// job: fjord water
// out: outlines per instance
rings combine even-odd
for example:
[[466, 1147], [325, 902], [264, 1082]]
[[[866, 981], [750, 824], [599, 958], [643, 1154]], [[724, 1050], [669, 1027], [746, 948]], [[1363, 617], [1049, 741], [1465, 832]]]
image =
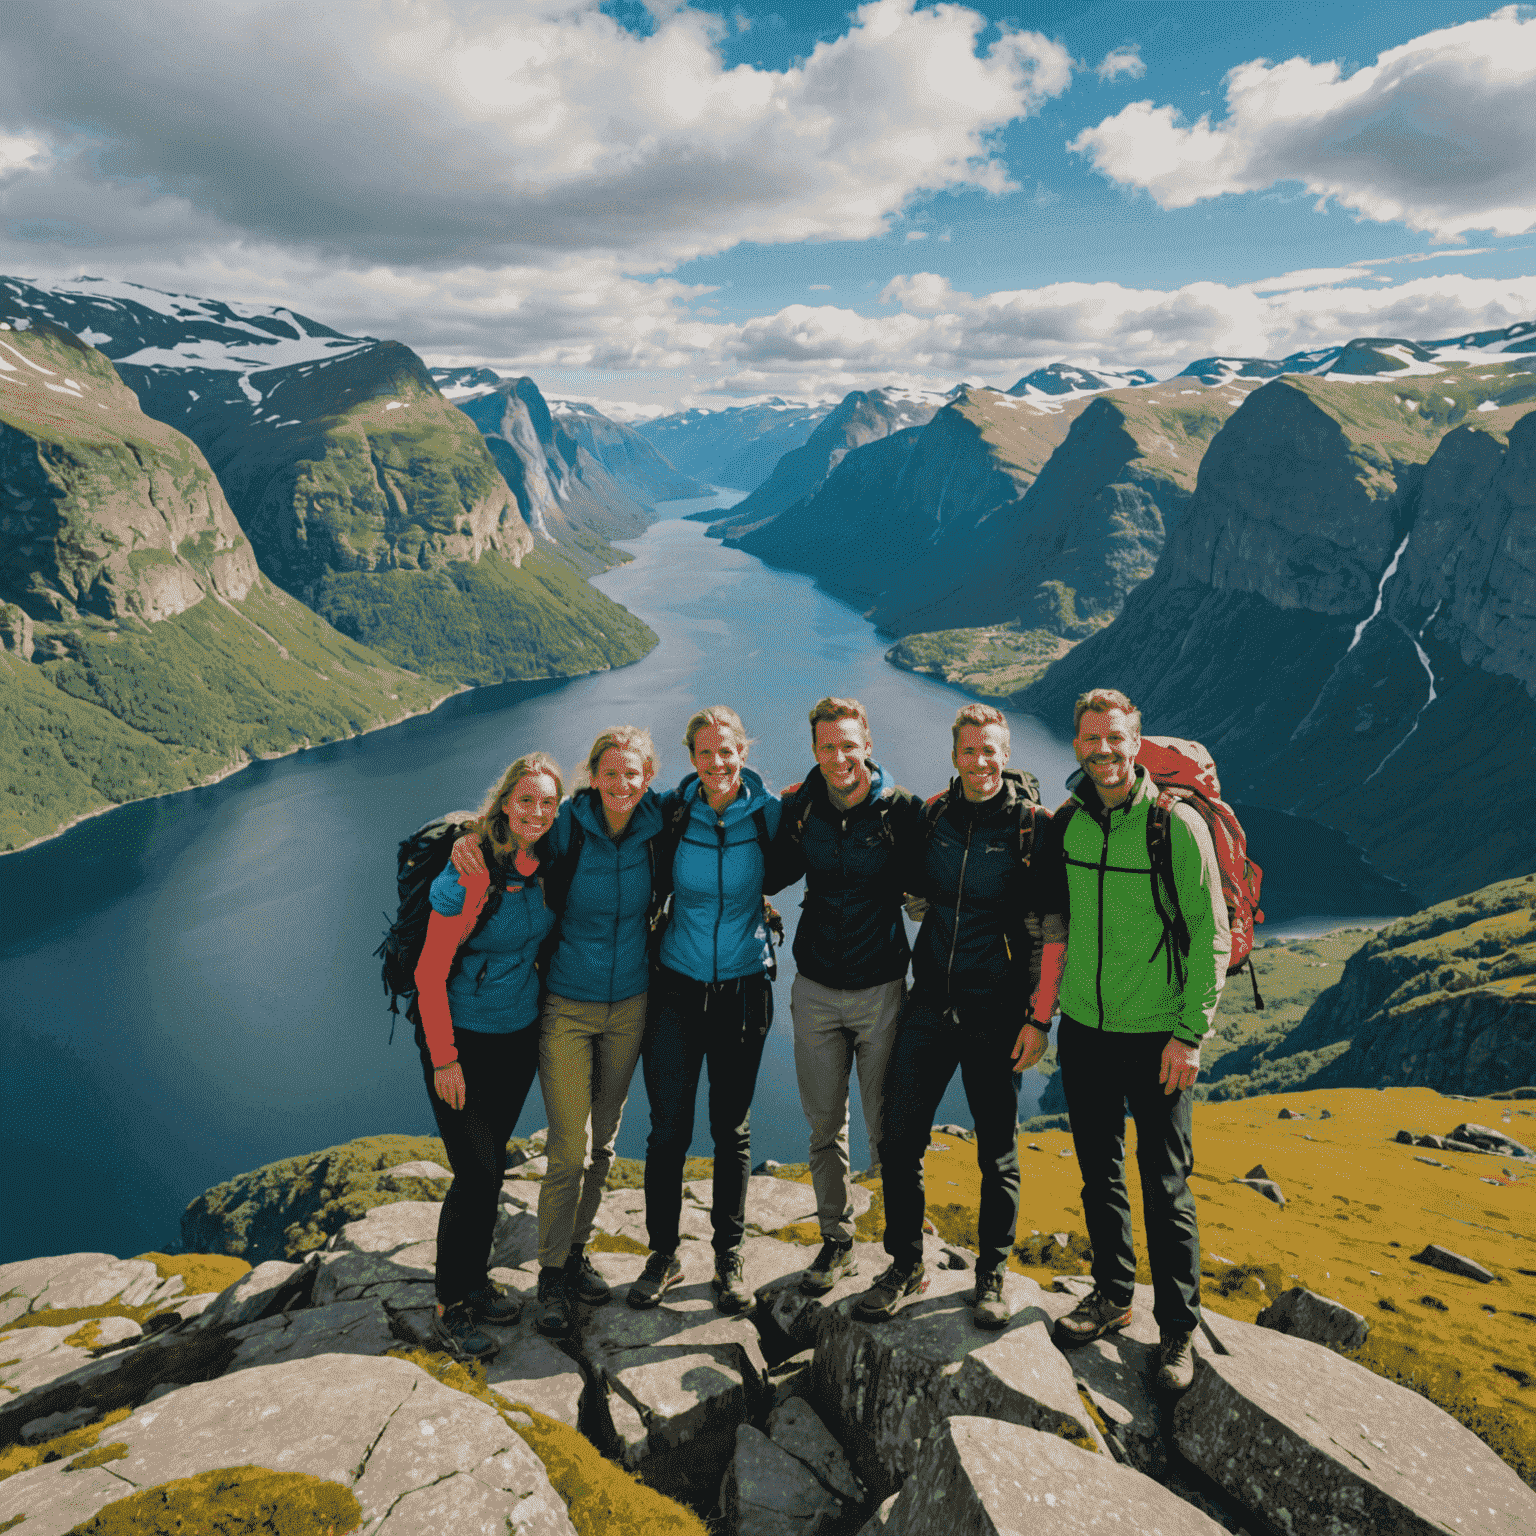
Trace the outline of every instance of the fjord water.
[[[730, 494], [677, 504], [632, 547], [636, 558], [596, 583], [653, 627], [661, 642], [642, 662], [613, 673], [478, 689], [390, 729], [253, 766], [211, 787], [120, 808], [0, 861], [0, 1028], [5, 1086], [0, 1138], [7, 1190], [0, 1226], [0, 1260], [85, 1249], [129, 1255], [173, 1242], [184, 1204], [208, 1186], [267, 1162], [380, 1132], [434, 1133], [409, 1025], [391, 1032], [373, 952], [393, 905], [397, 840], [441, 811], [477, 807], [506, 762], [535, 746], [551, 750], [569, 773], [601, 728], [625, 721], [651, 726], [663, 761], [658, 788], [675, 783], [689, 767], [680, 739], [688, 714], [704, 703], [736, 706], [755, 738], [750, 760], [774, 789], [802, 777], [810, 764], [806, 710], [822, 694], [856, 695], [870, 708], [878, 757], [891, 776], [926, 796], [945, 784], [956, 691], [889, 666], [873, 627], [801, 576], [777, 572], [710, 539], [681, 513], [740, 499]], [[804, 1161], [807, 1137], [794, 1078], [788, 999], [793, 963], [785, 952], [753, 1117], [753, 1158]], [[1028, 716], [1013, 717], [1013, 764], [1034, 770], [1052, 804], [1073, 764], [1069, 747]], [[643, 1156], [649, 1111], [638, 1071], [618, 1146], [622, 1155]], [[957, 1077], [937, 1117], [968, 1121]], [[545, 1123], [536, 1086], [518, 1124], [523, 1134]], [[870, 1160], [856, 1103], [851, 1134], [856, 1167]], [[1032, 1113], [1043, 1079], [1029, 1073], [1020, 1114]], [[793, 934], [799, 888], [777, 898]], [[701, 1108], [693, 1151], [710, 1151]]]

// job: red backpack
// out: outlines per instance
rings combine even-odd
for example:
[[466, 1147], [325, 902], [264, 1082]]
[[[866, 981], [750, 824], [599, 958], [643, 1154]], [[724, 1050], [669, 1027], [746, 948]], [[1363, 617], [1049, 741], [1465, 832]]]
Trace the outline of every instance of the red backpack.
[[1151, 864], [1153, 899], [1165, 928], [1171, 961], [1178, 972], [1190, 946], [1187, 927], [1179, 910], [1173, 876], [1170, 832], [1173, 806], [1180, 802], [1199, 815], [1208, 828], [1213, 843], [1229, 919], [1231, 942], [1228, 978], [1247, 967], [1253, 989], [1254, 1007], [1263, 1010], [1252, 954], [1255, 924], [1265, 921], [1259, 905], [1263, 870], [1248, 858], [1246, 834], [1231, 807], [1223, 800], [1214, 760], [1202, 744], [1181, 738], [1143, 736], [1137, 759], [1160, 790], [1148, 819], [1148, 851]]

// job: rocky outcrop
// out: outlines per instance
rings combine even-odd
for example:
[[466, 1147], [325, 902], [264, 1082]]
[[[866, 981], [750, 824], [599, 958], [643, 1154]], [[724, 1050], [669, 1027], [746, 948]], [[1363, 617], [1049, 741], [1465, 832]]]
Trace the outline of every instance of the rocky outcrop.
[[1536, 730], [1536, 652], [1525, 631], [1530, 455], [1536, 442], [1536, 379], [1522, 361], [1451, 366], [1386, 381], [1285, 376], [1256, 388], [1213, 441], [1201, 464], [1195, 495], [1149, 580], [1132, 593], [1117, 621], [1052, 666], [1017, 702], [1048, 719], [1065, 719], [1078, 692], [1107, 681], [1131, 694], [1154, 729], [1199, 739], [1213, 749], [1231, 798], [1317, 820], [1348, 835], [1381, 871], [1429, 901], [1536, 865], [1536, 834], [1518, 825], [1492, 840], [1476, 824], [1414, 815], [1426, 800], [1485, 803], [1519, 793], [1529, 770], [1519, 755], [1489, 759], [1467, 722], [1497, 717]]

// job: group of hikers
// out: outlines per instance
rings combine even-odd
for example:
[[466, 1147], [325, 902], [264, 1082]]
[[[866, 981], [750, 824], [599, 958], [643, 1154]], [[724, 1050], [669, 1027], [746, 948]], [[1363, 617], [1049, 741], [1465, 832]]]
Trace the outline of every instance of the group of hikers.
[[[512, 763], [430, 887], [431, 913], [417, 968], [416, 1038], [434, 1113], [454, 1176], [440, 1215], [436, 1277], [438, 1342], [460, 1358], [488, 1358], [498, 1346], [486, 1329], [516, 1321], [522, 1304], [488, 1276], [508, 1143], [536, 1073], [547, 1113], [547, 1169], [538, 1192], [538, 1330], [558, 1338], [575, 1327], [575, 1306], [605, 1303], [611, 1290], [587, 1256], [634, 1067], [641, 1062], [651, 1115], [643, 1179], [649, 1258], [626, 1294], [630, 1307], [653, 1308], [683, 1277], [678, 1254], [684, 1175], [700, 1074], [707, 1066], [716, 1307], [737, 1314], [754, 1305], [742, 1271], [752, 1098], [773, 1010], [773, 909], [765, 898], [804, 877], [791, 1000], [796, 1063], [822, 1247], [799, 1283], [806, 1294], [825, 1294], [856, 1267], [847, 1123], [852, 1070], [883, 1182], [887, 1266], [852, 1303], [858, 1317], [878, 1323], [924, 1290], [924, 1160], [938, 1106], [958, 1066], [973, 1121], [981, 1184], [972, 1318], [984, 1330], [1008, 1325], [1003, 1274], [1015, 1240], [1019, 1204], [1018, 1073], [1041, 1060], [1059, 1011], [1058, 1052], [1092, 1253], [1093, 1292], [1054, 1325], [1059, 1345], [1081, 1345], [1129, 1324], [1136, 1266], [1124, 1169], [1126, 1105], [1135, 1121], [1163, 1391], [1189, 1386], [1199, 1308], [1199, 1246], [1191, 1170], [1192, 1087], [1229, 961], [1228, 915], [1210, 831], [1184, 804], [1162, 819], [1166, 862], [1155, 860], [1157, 786], [1140, 763], [1141, 715], [1122, 692], [1096, 688], [1075, 703], [1072, 795], [1054, 814], [1041, 807], [1032, 777], [1009, 770], [1009, 723], [996, 707], [968, 702], [953, 720], [950, 787], [927, 803], [889, 780], [876, 761], [867, 713], [855, 699], [823, 698], [809, 712], [815, 767], [777, 796], [747, 764], [750, 741], [736, 711], [715, 705], [693, 714], [684, 737], [693, 769], [673, 791], [656, 793], [657, 753], [647, 730], [619, 725], [599, 735], [570, 797], [554, 759], [536, 751]], [[922, 923], [910, 946], [903, 911]]]

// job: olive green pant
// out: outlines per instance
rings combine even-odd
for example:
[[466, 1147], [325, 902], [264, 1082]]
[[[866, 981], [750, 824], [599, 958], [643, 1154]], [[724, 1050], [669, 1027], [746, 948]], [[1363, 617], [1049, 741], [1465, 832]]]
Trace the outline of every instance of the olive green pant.
[[548, 1165], [538, 1198], [540, 1266], [563, 1266], [573, 1245], [590, 1242], [643, 1035], [646, 1015], [646, 993], [610, 1004], [571, 1000], [549, 993], [542, 1010], [538, 1074], [549, 1126], [546, 1147]]

